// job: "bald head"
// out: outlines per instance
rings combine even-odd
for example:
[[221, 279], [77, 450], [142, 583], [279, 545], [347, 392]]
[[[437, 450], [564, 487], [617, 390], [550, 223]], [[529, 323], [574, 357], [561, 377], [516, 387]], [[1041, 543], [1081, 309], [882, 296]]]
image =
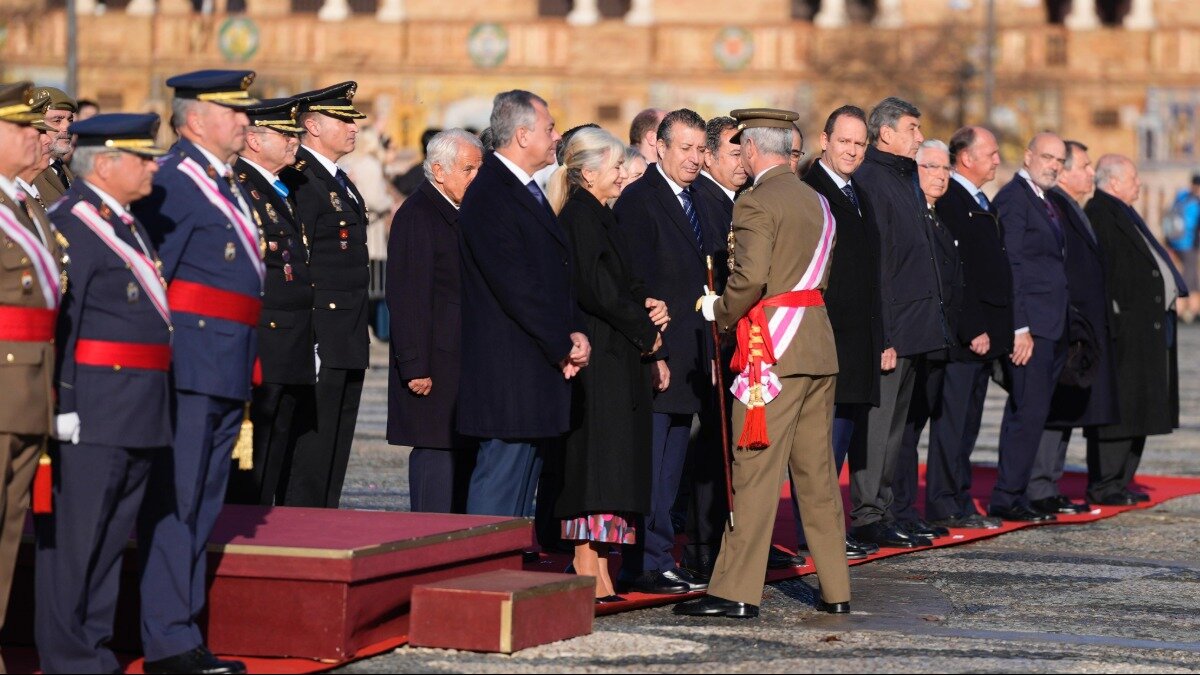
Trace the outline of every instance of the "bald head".
[[1033, 183], [1043, 190], [1049, 190], [1056, 185], [1059, 173], [1062, 169], [1066, 160], [1066, 149], [1064, 141], [1057, 135], [1050, 132], [1041, 132], [1032, 138], [1024, 154], [1023, 166]]
[[1136, 201], [1140, 193], [1141, 186], [1137, 168], [1133, 161], [1124, 156], [1115, 154], [1108, 154], [1101, 157], [1097, 162], [1095, 172], [1095, 182], [1097, 188], [1104, 191], [1130, 205]]

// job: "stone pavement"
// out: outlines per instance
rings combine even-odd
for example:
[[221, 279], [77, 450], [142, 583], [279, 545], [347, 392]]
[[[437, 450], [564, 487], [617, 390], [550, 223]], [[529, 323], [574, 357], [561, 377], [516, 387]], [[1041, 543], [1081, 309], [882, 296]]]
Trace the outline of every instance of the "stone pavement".
[[[1200, 672], [1200, 495], [1086, 525], [1031, 528], [981, 542], [895, 557], [851, 568], [854, 613], [843, 618], [817, 614], [811, 577], [773, 585], [766, 589], [760, 619], [747, 621], [683, 619], [672, 615], [669, 607], [641, 610], [597, 619], [593, 635], [505, 656], [406, 648], [347, 666], [338, 672], [677, 672], [934, 672], [957, 671], [1059, 672]], [[369, 373], [343, 507], [407, 510], [406, 449], [386, 446], [386, 349], [375, 347], [376, 369]], [[1200, 476], [1200, 360], [1200, 327], [1183, 327], [1180, 334], [1183, 428], [1171, 436], [1151, 438], [1142, 466], [1145, 473]], [[989, 395], [976, 461], [993, 463], [1003, 398], [995, 386]], [[1076, 439], [1067, 458], [1071, 469], [1083, 470], [1083, 439]]]

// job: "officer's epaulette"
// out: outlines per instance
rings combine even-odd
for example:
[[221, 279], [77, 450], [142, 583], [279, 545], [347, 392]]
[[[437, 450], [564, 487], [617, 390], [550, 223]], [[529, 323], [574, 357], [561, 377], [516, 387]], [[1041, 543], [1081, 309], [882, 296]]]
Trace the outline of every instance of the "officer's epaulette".
[[307, 165], [307, 159], [300, 159], [294, 164], [290, 167], [297, 171], [302, 172], [304, 171]]
[[247, 174], [244, 172], [239, 172], [237, 175], [238, 182], [241, 183], [245, 183], [247, 180]]
[[63, 233], [59, 230], [55, 229], [54, 234], [56, 240], [61, 248], [64, 249], [68, 248], [70, 244], [68, 240]]

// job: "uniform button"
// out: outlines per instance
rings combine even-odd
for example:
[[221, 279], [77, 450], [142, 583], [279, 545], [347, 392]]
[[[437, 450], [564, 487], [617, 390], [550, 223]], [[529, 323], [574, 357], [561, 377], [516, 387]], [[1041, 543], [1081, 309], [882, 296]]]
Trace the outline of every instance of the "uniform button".
[[122, 366], [118, 364], [114, 364], [112, 367], [114, 372], [115, 371], [120, 371], [122, 367]]
[[1160, 273], [1157, 269], [1152, 271], [1152, 275], [1155, 279], [1156, 278], [1160, 277]]
[[269, 323], [270, 328], [275, 329], [277, 326], [276, 322], [273, 321]]
[[1155, 322], [1153, 325], [1154, 329], [1157, 330], [1161, 329], [1161, 323], [1159, 322]]
[[9, 353], [6, 357], [7, 362], [11, 363], [14, 362], [15, 358], [13, 354]]
[[20, 264], [25, 265], [29, 263], [29, 259], [26, 257], [22, 257], [20, 260]]
[[200, 328], [204, 328], [206, 324], [206, 322], [202, 319], [198, 321], [198, 327]]
[[1156, 296], [1155, 301], [1157, 303], [1163, 302], [1162, 301], [1162, 297], [1160, 296]]
[[346, 221], [342, 220], [338, 222], [340, 226], [344, 226], [346, 225]]
[[336, 309], [336, 303], [329, 303], [329, 309]]

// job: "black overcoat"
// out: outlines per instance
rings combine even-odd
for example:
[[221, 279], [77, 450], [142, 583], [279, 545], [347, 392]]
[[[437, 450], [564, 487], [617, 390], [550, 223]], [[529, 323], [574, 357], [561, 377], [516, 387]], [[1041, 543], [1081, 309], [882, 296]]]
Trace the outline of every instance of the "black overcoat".
[[572, 351], [571, 332], [583, 332], [583, 321], [574, 296], [568, 241], [550, 207], [538, 202], [510, 169], [493, 154], [488, 154], [466, 193], [459, 214], [462, 291], [462, 363], [456, 428], [463, 434], [487, 439], [518, 440], [556, 437], [568, 431], [572, 384], [565, 379], [559, 365]]
[[[456, 448], [465, 445], [454, 429], [461, 367], [461, 281], [458, 218], [458, 210], [429, 182], [425, 180], [394, 214], [388, 242], [386, 295], [391, 325], [387, 439], [390, 444], [434, 448]], [[428, 396], [419, 396], [408, 390], [408, 380], [431, 377], [433, 385]]]
[[1056, 387], [1047, 426], [1054, 428], [1082, 427], [1113, 424], [1118, 421], [1116, 393], [1116, 368], [1109, 324], [1109, 318], [1112, 307], [1108, 297], [1104, 259], [1097, 240], [1081, 207], [1069, 196], [1056, 187], [1047, 194], [1065, 217], [1066, 265], [1070, 304], [1073, 316], [1081, 317], [1091, 325], [1099, 356], [1098, 367], [1090, 387], [1084, 388], [1061, 384]]
[[576, 189], [560, 212], [560, 221], [571, 243], [575, 287], [593, 349], [591, 362], [575, 380], [571, 433], [567, 437], [563, 471], [564, 485], [555, 507], [556, 517], [567, 518], [587, 513], [646, 513], [650, 508], [652, 415], [650, 363], [641, 356], [652, 349], [657, 331], [644, 309], [645, 286], [634, 277], [611, 237], [617, 223], [612, 213], [586, 190]]
[[[1130, 209], [1120, 200], [1098, 189], [1087, 205], [1085, 211], [1095, 231], [1106, 265], [1108, 292], [1114, 308], [1112, 331], [1115, 343], [1116, 379], [1120, 423], [1099, 428], [1098, 433], [1102, 439], [1117, 439], [1169, 433], [1179, 422], [1178, 376], [1175, 348], [1168, 349], [1168, 331], [1174, 329], [1174, 323], [1168, 321], [1164, 305], [1165, 284], [1155, 258], [1133, 220]], [[1173, 345], [1176, 337], [1172, 334], [1170, 340]]]
[[[828, 200], [837, 225], [837, 240], [831, 256], [828, 286], [824, 298], [834, 335], [839, 367], [835, 395], [835, 403], [860, 403], [879, 404], [880, 361], [883, 343], [879, 273], [880, 267], [880, 248], [879, 235], [869, 201], [860, 197], [858, 209], [837, 186], [820, 163], [815, 161], [802, 179]], [[857, 188], [852, 178], [851, 185]]]

